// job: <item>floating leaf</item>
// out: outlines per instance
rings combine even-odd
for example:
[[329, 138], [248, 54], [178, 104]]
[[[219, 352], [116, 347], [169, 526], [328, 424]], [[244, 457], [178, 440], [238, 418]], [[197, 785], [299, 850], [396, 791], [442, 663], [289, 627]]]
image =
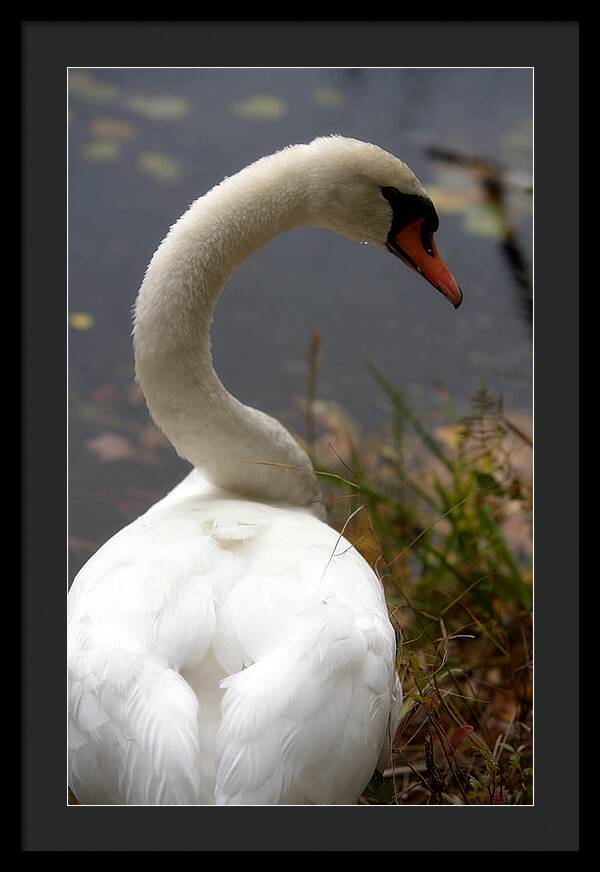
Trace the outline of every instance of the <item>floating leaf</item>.
[[464, 191], [453, 190], [432, 185], [427, 189], [431, 199], [439, 213], [463, 213], [469, 208], [470, 204], [469, 199]]
[[481, 188], [479, 183], [477, 174], [470, 165], [452, 164], [440, 164], [436, 170], [433, 186], [437, 186], [443, 189], [462, 193], [470, 199], [473, 197], [480, 200], [481, 194]]
[[95, 103], [108, 103], [114, 100], [118, 95], [118, 90], [113, 86], [107, 83], [99, 81], [90, 74], [86, 72], [70, 72], [68, 82], [69, 94], [86, 102]]
[[88, 141], [82, 145], [81, 150], [83, 157], [89, 160], [101, 162], [117, 160], [120, 155], [120, 143], [110, 140], [99, 140]]
[[138, 165], [141, 171], [152, 178], [162, 183], [171, 183], [176, 181], [182, 176], [182, 170], [180, 164], [174, 159], [166, 155], [158, 153], [144, 153], [139, 156], [138, 161]]
[[84, 331], [89, 330], [94, 326], [95, 320], [93, 315], [89, 313], [80, 312], [70, 313], [69, 320], [70, 326], [75, 329]]
[[137, 130], [130, 122], [124, 120], [108, 117], [100, 117], [93, 120], [90, 125], [90, 129], [92, 134], [96, 139], [116, 141], [130, 141], [135, 137]]
[[93, 401], [101, 403], [113, 401], [116, 397], [116, 389], [114, 385], [110, 384], [103, 384], [96, 388], [91, 395]]
[[112, 462], [124, 459], [134, 459], [138, 457], [138, 452], [128, 438], [116, 433], [110, 432], [105, 432], [86, 442], [86, 446], [96, 457], [101, 462]]
[[313, 98], [315, 102], [318, 105], [325, 107], [341, 106], [346, 102], [344, 94], [340, 91], [330, 86], [318, 86], [313, 92]]
[[129, 98], [126, 102], [127, 107], [131, 109], [138, 114], [153, 120], [164, 121], [178, 120], [188, 115], [190, 111], [190, 105], [188, 100], [182, 97], [168, 96], [149, 96], [137, 95]]
[[255, 95], [235, 102], [232, 107], [232, 111], [237, 115], [248, 120], [276, 120], [285, 116], [288, 111], [286, 102], [278, 97], [270, 95]]
[[479, 206], [473, 206], [466, 211], [464, 223], [465, 229], [471, 234], [497, 240], [504, 240], [506, 233], [505, 223], [499, 210], [493, 206], [483, 204]]

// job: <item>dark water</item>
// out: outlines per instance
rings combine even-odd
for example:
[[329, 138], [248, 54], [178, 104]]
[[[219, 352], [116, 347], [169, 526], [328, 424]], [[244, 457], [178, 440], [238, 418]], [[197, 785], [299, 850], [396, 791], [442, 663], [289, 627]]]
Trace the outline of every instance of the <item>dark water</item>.
[[[185, 473], [187, 466], [159, 441], [132, 386], [131, 310], [146, 264], [171, 223], [205, 190], [250, 162], [285, 145], [333, 132], [372, 141], [404, 158], [431, 192], [441, 218], [437, 244], [466, 295], [458, 311], [396, 259], [319, 230], [301, 230], [281, 237], [251, 259], [227, 286], [218, 308], [213, 338], [217, 369], [227, 387], [243, 401], [294, 420], [293, 410], [305, 392], [306, 356], [310, 333], [318, 329], [322, 339], [319, 394], [340, 404], [367, 429], [376, 429], [387, 421], [386, 405], [364, 363], [368, 360], [409, 393], [418, 409], [427, 410], [443, 384], [461, 409], [482, 382], [502, 393], [507, 407], [528, 414], [531, 409], [531, 332], [523, 304], [523, 292], [502, 246], [502, 222], [510, 221], [525, 274], [531, 262], [531, 73], [527, 70], [72, 70], [70, 105], [69, 273], [70, 349], [70, 522], [72, 575], [96, 546], [140, 512]], [[506, 169], [505, 214], [483, 199], [476, 174], [430, 157], [430, 147], [501, 162]]]

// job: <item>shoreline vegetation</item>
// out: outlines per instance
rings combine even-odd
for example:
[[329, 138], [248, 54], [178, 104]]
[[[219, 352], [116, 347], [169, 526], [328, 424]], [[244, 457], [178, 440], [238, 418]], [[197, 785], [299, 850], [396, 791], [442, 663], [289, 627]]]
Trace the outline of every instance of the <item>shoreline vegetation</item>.
[[458, 418], [446, 396], [443, 425], [427, 428], [412, 410], [402, 393], [373, 368], [373, 377], [390, 404], [391, 420], [386, 432], [365, 438], [339, 408], [317, 400], [319, 338], [311, 337], [306, 411], [308, 447], [320, 476], [331, 523], [362, 553], [381, 579], [398, 640], [397, 665], [405, 693], [399, 728], [391, 743], [392, 761], [387, 771], [375, 774], [360, 804], [532, 804], [532, 450], [531, 423], [527, 416], [506, 414], [501, 399], [482, 387], [471, 400], [471, 413]]

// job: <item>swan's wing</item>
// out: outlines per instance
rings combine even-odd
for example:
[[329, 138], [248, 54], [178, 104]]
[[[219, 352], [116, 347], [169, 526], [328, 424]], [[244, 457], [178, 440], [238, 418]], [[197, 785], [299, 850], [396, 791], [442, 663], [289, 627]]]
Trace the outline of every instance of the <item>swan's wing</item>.
[[[69, 594], [68, 627], [70, 786], [81, 803], [184, 804], [214, 801], [211, 780], [201, 777], [201, 759], [212, 758], [212, 748], [203, 747], [202, 738], [206, 723], [201, 701], [185, 678], [203, 666], [208, 652], [224, 634], [217, 631], [219, 608], [246, 569], [247, 551], [268, 526], [268, 514], [252, 506], [231, 502], [216, 504], [205, 498], [202, 478], [194, 472], [181, 483], [175, 499], [173, 493], [107, 542], [81, 570]], [[242, 654], [234, 639], [225, 639], [227, 656], [241, 663]]]
[[198, 761], [198, 699], [178, 670], [182, 664], [202, 659], [210, 644], [215, 625], [214, 602], [200, 575], [182, 575], [178, 560], [161, 560], [149, 544], [147, 530], [138, 525], [125, 530], [86, 566], [74, 584], [69, 599], [68, 667], [69, 671], [69, 742], [70, 786], [81, 803], [172, 804], [199, 802]]
[[71, 671], [69, 745], [70, 785], [79, 802], [86, 804], [192, 804], [199, 802], [198, 739], [198, 703], [193, 691], [180, 675], [173, 670], [146, 666], [138, 668], [128, 658], [118, 667], [113, 659], [103, 678], [96, 670], [85, 674], [80, 661]]
[[220, 804], [334, 804], [355, 802], [374, 771], [385, 735], [394, 683], [393, 667], [394, 641], [386, 622], [373, 613], [371, 619], [338, 602], [322, 602], [299, 613], [289, 640], [250, 666], [221, 682], [226, 691], [222, 706], [222, 719], [217, 738], [216, 755], [217, 768], [216, 801]]
[[160, 521], [146, 514], [112, 538], [82, 569], [69, 594], [68, 636], [70, 785], [77, 799], [84, 804], [178, 804], [211, 801], [211, 795], [203, 796], [199, 770], [199, 700], [180, 672], [202, 662], [212, 642], [216, 624], [214, 591], [209, 579], [220, 566], [219, 580], [240, 577], [234, 553], [223, 558], [221, 547], [195, 519], [183, 522], [179, 519]]

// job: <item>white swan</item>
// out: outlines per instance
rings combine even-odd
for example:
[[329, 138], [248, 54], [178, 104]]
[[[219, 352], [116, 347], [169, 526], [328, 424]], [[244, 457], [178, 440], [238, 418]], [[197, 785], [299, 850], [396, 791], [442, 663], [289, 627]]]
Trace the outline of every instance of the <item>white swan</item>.
[[136, 302], [134, 337], [137, 376], [152, 416], [177, 450], [195, 469], [168, 495], [108, 541], [80, 571], [69, 594], [69, 785], [80, 804], [355, 804], [394, 733], [402, 694], [395, 670], [395, 639], [379, 580], [364, 559], [324, 521], [317, 479], [305, 452], [278, 421], [235, 400], [222, 385], [212, 367], [209, 333], [213, 310], [225, 281], [243, 260], [280, 232], [307, 225], [332, 229], [348, 237], [393, 251], [425, 276], [457, 306], [463, 296], [435, 249], [432, 236], [439, 222], [424, 188], [404, 163], [374, 145], [335, 136], [291, 147], [254, 163], [198, 199], [172, 228], [152, 258]]

